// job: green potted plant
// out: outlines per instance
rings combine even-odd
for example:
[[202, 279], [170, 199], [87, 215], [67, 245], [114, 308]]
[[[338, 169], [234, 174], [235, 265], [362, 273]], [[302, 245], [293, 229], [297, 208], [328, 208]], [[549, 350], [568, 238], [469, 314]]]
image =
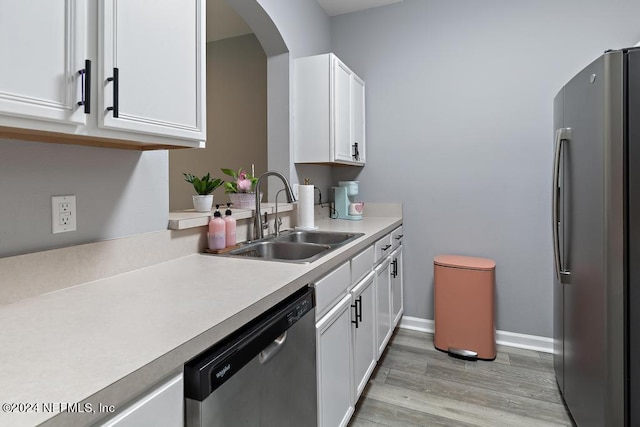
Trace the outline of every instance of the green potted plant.
[[210, 173], [200, 178], [189, 173], [183, 173], [185, 180], [193, 185], [193, 187], [197, 194], [193, 196], [193, 201], [194, 209], [198, 212], [210, 212], [213, 205], [213, 194], [211, 194], [214, 190], [222, 185], [225, 182], [219, 178], [210, 177]]
[[[255, 186], [258, 179], [254, 175], [244, 171], [241, 168], [237, 170], [222, 168], [221, 170], [224, 174], [234, 178], [224, 183], [225, 193], [228, 194], [230, 200], [236, 208], [249, 209], [255, 209]], [[260, 195], [260, 201], [262, 197], [262, 192]]]

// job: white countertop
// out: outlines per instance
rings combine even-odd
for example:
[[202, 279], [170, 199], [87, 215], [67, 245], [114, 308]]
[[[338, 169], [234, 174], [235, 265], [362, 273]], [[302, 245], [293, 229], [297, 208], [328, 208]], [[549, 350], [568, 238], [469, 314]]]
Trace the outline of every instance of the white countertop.
[[99, 414], [48, 413], [41, 411], [44, 403], [70, 404], [91, 402], [94, 409], [100, 404], [116, 406], [116, 411], [125, 402], [172, 373], [181, 370], [183, 363], [306, 284], [335, 267], [402, 223], [401, 217], [368, 217], [361, 221], [323, 220], [315, 222], [323, 230], [363, 232], [364, 236], [307, 265], [196, 254], [0, 307], [0, 355], [0, 403], [21, 403], [38, 406], [39, 411], [0, 412], [0, 425], [31, 426], [44, 422], [48, 425], [86, 425], [103, 416]]

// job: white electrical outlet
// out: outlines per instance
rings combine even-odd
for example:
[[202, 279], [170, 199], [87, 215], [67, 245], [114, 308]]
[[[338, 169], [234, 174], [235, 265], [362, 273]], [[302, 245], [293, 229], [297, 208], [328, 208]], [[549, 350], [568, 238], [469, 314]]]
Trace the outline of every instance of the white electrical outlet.
[[76, 231], [76, 199], [75, 195], [71, 195], [67, 196], [52, 196], [51, 200], [52, 208], [52, 234], [72, 231]]

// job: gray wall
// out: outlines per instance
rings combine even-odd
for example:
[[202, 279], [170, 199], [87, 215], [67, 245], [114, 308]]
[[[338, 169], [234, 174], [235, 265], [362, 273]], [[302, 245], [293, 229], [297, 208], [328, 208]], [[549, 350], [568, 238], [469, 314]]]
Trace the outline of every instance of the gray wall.
[[[363, 201], [404, 201], [405, 229], [405, 314], [432, 320], [432, 257], [447, 253], [490, 257], [497, 261], [497, 329], [549, 337], [552, 333], [552, 261], [550, 231], [550, 200], [552, 149], [552, 99], [566, 81], [606, 49], [630, 46], [640, 40], [640, 1], [605, 2], [576, 0], [519, 2], [504, 0], [406, 0], [393, 5], [332, 18], [332, 50], [364, 79], [367, 85], [367, 164], [358, 177]], [[336, 168], [333, 179], [354, 177], [353, 172]]]
[[[280, 0], [226, 0], [249, 25], [254, 31], [267, 55], [267, 101], [268, 169], [282, 172], [293, 183], [298, 182], [298, 174], [293, 164], [292, 133], [292, 91], [293, 61], [299, 57], [329, 52], [330, 48], [330, 19], [315, 0], [298, 0], [294, 2], [284, 2]], [[313, 167], [305, 171], [301, 176], [315, 176], [318, 183], [325, 187], [330, 185], [331, 177], [330, 169], [325, 167]], [[276, 180], [272, 180], [278, 186], [268, 193], [269, 200], [273, 200], [275, 193], [281, 186]]]
[[[228, 180], [232, 179], [219, 171], [222, 167], [236, 170], [241, 167], [250, 172], [251, 164], [255, 165], [256, 174], [267, 171], [267, 75], [266, 56], [254, 34], [212, 42], [207, 44], [207, 147], [203, 150], [174, 150], [169, 153], [169, 183], [170, 207], [172, 211], [192, 208], [192, 197], [195, 193], [192, 186], [184, 181], [183, 172], [202, 176], [209, 172], [213, 176]], [[221, 187], [214, 191], [214, 203], [226, 203], [229, 197], [224, 194], [224, 189]]]
[[[286, 124], [286, 129], [271, 127], [272, 119], [269, 119], [269, 136], [268, 159], [269, 169], [280, 171], [290, 178], [292, 183], [302, 182], [305, 177], [311, 177], [314, 183], [322, 188], [329, 188], [331, 180], [331, 171], [330, 167], [311, 165], [296, 169], [293, 163], [293, 128], [292, 124], [293, 98], [293, 70], [295, 58], [329, 52], [331, 47], [330, 19], [315, 0], [299, 0], [295, 2], [284, 2], [280, 0], [258, 0], [278, 28], [289, 50], [287, 55], [270, 58], [268, 90], [277, 89], [277, 94], [269, 102], [269, 114], [281, 118], [277, 123]], [[286, 80], [281, 79], [283, 71], [289, 74]], [[281, 187], [277, 182], [276, 190]], [[282, 97], [286, 91], [286, 100]], [[278, 75], [274, 76], [275, 71]]]
[[[144, 152], [19, 141], [0, 141], [0, 257], [13, 255], [166, 229], [168, 218], [167, 151]], [[52, 195], [76, 195], [77, 221], [77, 231], [53, 235], [51, 231], [51, 199]]]

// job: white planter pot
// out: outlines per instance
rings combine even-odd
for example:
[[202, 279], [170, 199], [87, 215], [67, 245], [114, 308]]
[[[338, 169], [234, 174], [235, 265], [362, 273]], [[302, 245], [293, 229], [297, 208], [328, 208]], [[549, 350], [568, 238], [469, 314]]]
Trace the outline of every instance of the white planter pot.
[[213, 204], [213, 194], [207, 195], [193, 195], [193, 201], [194, 209], [198, 212], [211, 212]]

